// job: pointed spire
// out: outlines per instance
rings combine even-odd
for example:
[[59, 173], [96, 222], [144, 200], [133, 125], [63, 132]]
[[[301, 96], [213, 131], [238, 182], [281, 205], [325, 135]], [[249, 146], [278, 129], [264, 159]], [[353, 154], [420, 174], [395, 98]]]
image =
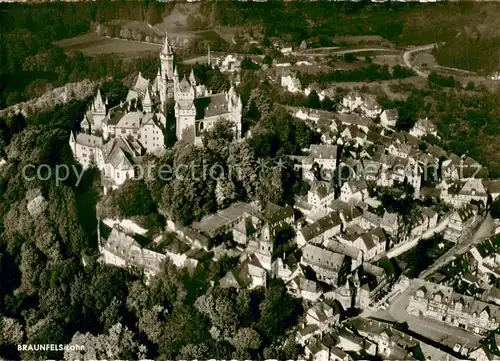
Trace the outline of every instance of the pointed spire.
[[169, 33], [165, 32], [165, 38], [163, 47], [162, 52], [162, 54], [170, 55], [173, 54], [173, 51], [171, 46], [168, 40], [168, 34]]
[[149, 87], [146, 87], [146, 91], [143, 103], [143, 106], [147, 106], [151, 105], [151, 99], [149, 91]]
[[101, 93], [99, 87], [97, 93], [96, 97], [96, 101], [97, 105], [103, 104], [103, 101]]
[[192, 68], [190, 73], [189, 80], [192, 85], [195, 85], [196, 83], [196, 79], [195, 77], [193, 68]]
[[177, 69], [177, 67], [175, 67], [174, 70], [174, 77], [178, 77], [179, 75]]
[[157, 73], [157, 77], [161, 77], [161, 67], [159, 67]]

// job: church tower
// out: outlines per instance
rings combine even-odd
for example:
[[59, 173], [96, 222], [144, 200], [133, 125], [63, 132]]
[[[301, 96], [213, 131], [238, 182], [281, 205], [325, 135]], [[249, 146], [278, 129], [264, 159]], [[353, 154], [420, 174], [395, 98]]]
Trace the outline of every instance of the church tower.
[[273, 253], [274, 249], [273, 241], [268, 223], [266, 222], [263, 227], [261, 231], [261, 236], [259, 242], [258, 248], [255, 252], [255, 256], [257, 257], [264, 268], [272, 273], [273, 273], [275, 266], [272, 260]]
[[162, 76], [167, 78], [169, 80], [173, 80], [174, 66], [174, 55], [173, 50], [169, 42], [168, 38], [168, 34], [166, 33], [164, 42], [163, 47], [160, 53], [161, 71]]

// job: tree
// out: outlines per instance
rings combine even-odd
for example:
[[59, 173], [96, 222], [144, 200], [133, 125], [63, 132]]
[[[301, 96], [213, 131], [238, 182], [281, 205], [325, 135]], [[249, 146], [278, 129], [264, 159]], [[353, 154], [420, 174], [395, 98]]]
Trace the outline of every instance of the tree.
[[257, 196], [262, 203], [265, 204], [269, 202], [277, 204], [284, 204], [284, 192], [285, 188], [283, 183], [282, 174], [282, 170], [276, 166], [269, 169], [262, 169], [260, 173], [260, 186], [258, 190]]
[[246, 57], [242, 59], [241, 64], [241, 69], [255, 70], [259, 68], [259, 65], [253, 61], [248, 57]]
[[0, 344], [3, 343], [13, 345], [21, 344], [23, 340], [24, 336], [24, 331], [23, 327], [18, 320], [12, 318], [6, 317], [0, 317]]
[[351, 53], [345, 53], [343, 57], [344, 61], [348, 63], [351, 63], [356, 61], [357, 59], [355, 55]]
[[262, 43], [263, 46], [267, 48], [271, 46], [271, 44], [268, 37], [266, 36], [264, 36]]
[[204, 343], [198, 344], [194, 344], [190, 343], [182, 347], [180, 350], [179, 359], [189, 360], [187, 359], [200, 360], [209, 359], [211, 355], [210, 354], [210, 350], [208, 346]]
[[500, 199], [495, 199], [497, 200], [494, 200], [491, 206], [490, 211], [491, 216], [496, 219], [500, 219]]
[[322, 101], [321, 102], [321, 109], [325, 110], [330, 111], [334, 108], [335, 104], [333, 100], [332, 100], [328, 97], [324, 97]]
[[150, 341], [154, 343], [158, 343], [160, 339], [161, 335], [163, 331], [163, 324], [164, 320], [163, 315], [166, 311], [163, 307], [159, 305], [155, 305], [150, 309], [144, 309], [141, 314], [139, 318], [138, 326], [141, 331], [147, 336]]
[[262, 341], [258, 332], [251, 328], [247, 327], [248, 328], [240, 328], [230, 341], [233, 345], [238, 351], [251, 351], [258, 350], [261, 346]]
[[321, 102], [317, 93], [316, 90], [312, 90], [309, 94], [307, 98], [307, 106], [310, 108], [318, 109], [321, 108]]
[[219, 209], [225, 208], [231, 204], [235, 199], [237, 195], [235, 186], [232, 180], [227, 178], [224, 176], [217, 179], [217, 185], [215, 191], [216, 198]]
[[125, 326], [119, 323], [111, 327], [108, 334], [95, 336], [89, 333], [83, 334], [79, 332], [75, 333], [72, 338], [71, 344], [77, 346], [84, 346], [84, 351], [77, 347], [64, 351], [64, 359], [68, 361], [78, 359], [82, 360], [101, 359], [145, 359], [147, 348], [134, 340], [134, 334]]
[[24, 289], [29, 293], [34, 292], [38, 288], [39, 276], [43, 268], [44, 263], [43, 258], [38, 250], [34, 247], [32, 243], [26, 242], [21, 246], [21, 262], [19, 267], [21, 271], [22, 275], [22, 284]]

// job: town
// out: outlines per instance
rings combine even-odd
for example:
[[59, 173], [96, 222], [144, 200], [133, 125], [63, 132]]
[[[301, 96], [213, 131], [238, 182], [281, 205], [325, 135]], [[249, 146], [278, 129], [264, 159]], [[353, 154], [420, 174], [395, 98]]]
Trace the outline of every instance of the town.
[[498, 60], [497, 3], [424, 1], [419, 4], [376, 0], [345, 2], [202, 2], [59, 2], [51, 4], [1, 4], [8, 21], [2, 23], [0, 81], [0, 355], [1, 359], [128, 360], [169, 360], [208, 359], [349, 361], [353, 360], [496, 360], [500, 359], [500, 91]]
[[[303, 299], [305, 318], [295, 334], [295, 341], [304, 348], [304, 356], [316, 360], [347, 360], [365, 355], [394, 359], [457, 359], [490, 360], [500, 351], [479, 341], [500, 326], [500, 290], [496, 288], [500, 226], [488, 215], [488, 209], [500, 194], [500, 180], [488, 180], [480, 163], [470, 157], [451, 154], [436, 146], [422, 144], [428, 135], [439, 137], [436, 126], [428, 119], [418, 119], [408, 132], [397, 131], [398, 109], [383, 109], [372, 95], [351, 91], [345, 95], [336, 112], [300, 107], [286, 107], [289, 113], [319, 134], [320, 143], [311, 144], [303, 156], [292, 156], [295, 168], [309, 185], [307, 194], [295, 197], [294, 204], [281, 206], [268, 202], [235, 203], [188, 226], [167, 217], [167, 227], [151, 242], [155, 250], [141, 246], [135, 237], [149, 234], [148, 230], [127, 219], [104, 218], [99, 221], [100, 262], [120, 267], [140, 268], [148, 280], [160, 273], [166, 260], [196, 273], [206, 259], [219, 260], [225, 256], [237, 258], [239, 263], [224, 275], [209, 279], [212, 285], [239, 290], [265, 287], [269, 279], [282, 279], [290, 296]], [[213, 94], [191, 74], [181, 80], [173, 63], [174, 54], [167, 35], [160, 55], [162, 67], [153, 83], [139, 75], [127, 98], [118, 107], [108, 108], [99, 90], [81, 124], [81, 132], [70, 136], [70, 144], [75, 158], [84, 166], [97, 165], [102, 173], [104, 187], [118, 188], [129, 178], [134, 178], [134, 162], [149, 153], [156, 154], [162, 151], [161, 135], [165, 128], [164, 103], [169, 95], [175, 100], [177, 138], [202, 146], [201, 137], [208, 131], [228, 121], [236, 142], [245, 135], [241, 133], [241, 101], [233, 87], [227, 93]], [[401, 256], [417, 247], [422, 240], [434, 240], [439, 255], [426, 271], [415, 273]], [[287, 71], [274, 81], [289, 93], [316, 92], [320, 101], [335, 93], [335, 88], [316, 90], [312, 85], [303, 90], [299, 80]], [[237, 72], [242, 62], [234, 56], [229, 56], [220, 63], [228, 71]], [[347, 168], [349, 176], [335, 184], [334, 170], [340, 173]], [[191, 138], [183, 138], [182, 132], [188, 125], [194, 129]], [[161, 249], [166, 233], [175, 241]], [[223, 237], [225, 242], [214, 247], [212, 239]], [[288, 249], [276, 243], [285, 236]], [[173, 91], [167, 94], [169, 80]], [[193, 101], [206, 107], [201, 110]], [[454, 263], [467, 258], [460, 266]]]

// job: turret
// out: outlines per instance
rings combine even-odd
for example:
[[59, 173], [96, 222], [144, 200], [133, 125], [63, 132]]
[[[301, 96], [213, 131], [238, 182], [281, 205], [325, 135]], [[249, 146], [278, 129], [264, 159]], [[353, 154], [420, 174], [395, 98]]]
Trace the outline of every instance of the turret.
[[189, 75], [189, 80], [192, 86], [195, 87], [196, 87], [197, 83], [196, 85], [196, 80], [193, 69], [191, 69], [190, 76]]
[[143, 108], [144, 112], [148, 113], [152, 112], [152, 101], [150, 95], [149, 88], [146, 88], [146, 91], [143, 102]]
[[161, 71], [162, 75], [167, 77], [167, 79], [172, 79], [173, 75], [174, 67], [174, 55], [173, 50], [169, 42], [168, 38], [168, 34], [166, 33], [163, 47], [160, 53]]

